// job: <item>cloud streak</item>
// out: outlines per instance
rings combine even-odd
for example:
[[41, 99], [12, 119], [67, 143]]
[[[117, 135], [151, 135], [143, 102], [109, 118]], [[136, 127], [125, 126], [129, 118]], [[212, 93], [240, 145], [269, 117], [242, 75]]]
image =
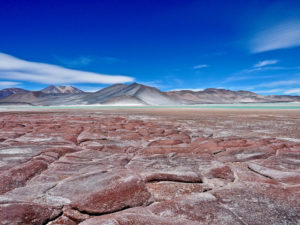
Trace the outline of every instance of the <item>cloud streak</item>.
[[44, 63], [32, 62], [20, 59], [4, 53], [0, 53], [0, 78], [13, 80], [20, 81], [26, 81], [47, 84], [83, 83], [92, 83], [105, 84], [122, 83], [135, 81], [133, 77], [119, 75], [112, 75], [102, 74], [71, 69], [65, 68], [60, 66], [49, 64]]
[[192, 68], [195, 69], [199, 69], [206, 68], [209, 66], [206, 64], [199, 64], [201, 65], [196, 65]]
[[169, 90], [170, 92], [173, 91], [192, 91], [197, 92], [205, 90], [202, 88], [195, 88], [197, 89], [189, 88], [181, 88], [179, 89], [175, 89]]
[[6, 88], [19, 85], [20, 83], [19, 82], [7, 81], [0, 81], [0, 88]]
[[84, 66], [88, 65], [94, 60], [90, 57], [85, 56], [82, 56], [72, 59], [63, 58], [59, 57], [54, 57], [58, 60], [57, 61], [64, 65], [69, 67]]
[[253, 53], [257, 53], [280, 49], [290, 48], [300, 46], [300, 21], [298, 20], [296, 21], [290, 21], [276, 25], [259, 33], [251, 40], [250, 45], [250, 51]]
[[296, 94], [300, 95], [300, 88], [295, 88], [297, 89], [291, 89], [284, 92], [284, 94]]
[[252, 67], [256, 68], [260, 68], [268, 65], [273, 65], [278, 63], [278, 60], [265, 60], [261, 61], [257, 63]]
[[298, 79], [293, 79], [289, 80], [283, 80], [266, 83], [262, 83], [254, 86], [257, 87], [280, 87], [285, 86], [296, 85], [300, 85], [300, 80]]

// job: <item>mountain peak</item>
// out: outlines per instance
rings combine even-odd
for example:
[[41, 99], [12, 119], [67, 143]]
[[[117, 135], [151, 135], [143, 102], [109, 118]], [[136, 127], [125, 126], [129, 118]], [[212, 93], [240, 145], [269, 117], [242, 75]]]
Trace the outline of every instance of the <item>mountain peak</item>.
[[84, 92], [79, 89], [72, 86], [66, 86], [62, 85], [62, 86], [49, 85], [49, 86], [41, 90], [41, 92], [49, 94], [57, 93], [64, 94], [70, 94], [81, 93]]

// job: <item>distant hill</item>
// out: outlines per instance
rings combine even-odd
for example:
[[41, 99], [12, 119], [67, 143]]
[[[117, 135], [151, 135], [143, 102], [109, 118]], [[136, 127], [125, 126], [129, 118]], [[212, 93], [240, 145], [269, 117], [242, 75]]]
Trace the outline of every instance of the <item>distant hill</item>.
[[64, 94], [68, 94], [83, 93], [83, 91], [79, 89], [72, 86], [57, 86], [51, 85], [41, 90], [41, 92], [49, 94], [59, 94], [57, 93]]
[[8, 97], [9, 96], [15, 94], [20, 94], [18, 93], [23, 94], [28, 93], [29, 91], [19, 88], [8, 88], [0, 90], [0, 98]]
[[[278, 95], [263, 96], [250, 91], [234, 91], [223, 89], [209, 88], [202, 91], [196, 91], [186, 90], [163, 92], [156, 88], [136, 83], [130, 84], [115, 84], [92, 93], [87, 93], [71, 86], [57, 86], [52, 85], [40, 91], [29, 91], [23, 90], [11, 91], [9, 95], [0, 99], [0, 104], [15, 104], [42, 105], [46, 106], [51, 105], [94, 105], [98, 104], [109, 105], [183, 105], [223, 103], [245, 103], [290, 102], [300, 102], [300, 96]], [[2, 93], [6, 93], [8, 89], [4, 89]]]
[[245, 91], [234, 91], [223, 89], [208, 88], [202, 91], [195, 91], [187, 90], [173, 91], [167, 92], [168, 95], [174, 97], [178, 98], [183, 100], [190, 101], [196, 104], [199, 103], [239, 103], [262, 102], [267, 102], [271, 101], [264, 96], [260, 95], [259, 95], [253, 92]]

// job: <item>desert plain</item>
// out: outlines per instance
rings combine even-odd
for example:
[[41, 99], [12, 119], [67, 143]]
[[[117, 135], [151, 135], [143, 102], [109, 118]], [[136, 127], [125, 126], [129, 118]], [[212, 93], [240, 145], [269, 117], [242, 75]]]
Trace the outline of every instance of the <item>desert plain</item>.
[[44, 109], [0, 112], [0, 224], [12, 224], [119, 225], [194, 225], [199, 224], [288, 225], [300, 224], [300, 110], [214, 109], [134, 109]]

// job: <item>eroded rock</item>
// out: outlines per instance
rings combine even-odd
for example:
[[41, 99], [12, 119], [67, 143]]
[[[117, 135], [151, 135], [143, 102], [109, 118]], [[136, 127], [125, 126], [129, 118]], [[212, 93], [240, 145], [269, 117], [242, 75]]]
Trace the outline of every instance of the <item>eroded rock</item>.
[[158, 117], [118, 116], [88, 112], [64, 113], [66, 112], [40, 113], [2, 113], [0, 125], [0, 224], [63, 224], [67, 225], [84, 224], [114, 224], [118, 225], [139, 224], [189, 225], [204, 224], [300, 224], [299, 214], [300, 163], [300, 144], [273, 138], [230, 136], [233, 130], [222, 130], [211, 121], [164, 119]]

